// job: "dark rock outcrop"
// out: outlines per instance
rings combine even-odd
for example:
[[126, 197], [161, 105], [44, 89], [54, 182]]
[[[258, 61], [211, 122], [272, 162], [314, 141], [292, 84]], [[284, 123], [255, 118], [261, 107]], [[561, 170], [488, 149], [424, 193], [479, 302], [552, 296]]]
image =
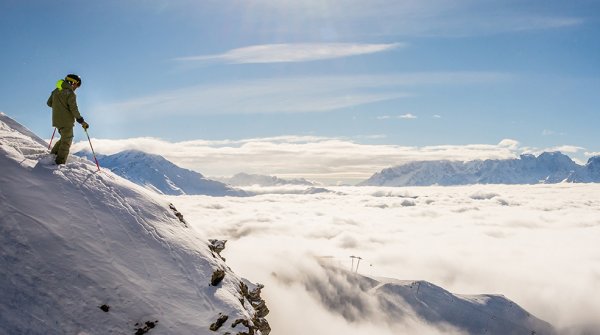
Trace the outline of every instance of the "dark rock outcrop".
[[[271, 331], [270, 325], [265, 317], [270, 313], [265, 301], [261, 296], [261, 291], [265, 285], [241, 281], [239, 284], [239, 301], [242, 306], [250, 306], [254, 309], [254, 313], [250, 319], [240, 318], [231, 323], [231, 328], [235, 328], [241, 326], [248, 328], [233, 334], [240, 335], [253, 335], [258, 334], [265, 335], [269, 335]], [[216, 256], [221, 257], [220, 254], [225, 248], [226, 240], [211, 239], [209, 242], [209, 248]], [[225, 271], [218, 269], [212, 275], [211, 286], [217, 286], [223, 279], [225, 275]], [[219, 314], [218, 320], [209, 327], [214, 331], [218, 330], [229, 318], [227, 315]], [[224, 333], [229, 335], [229, 332]]]

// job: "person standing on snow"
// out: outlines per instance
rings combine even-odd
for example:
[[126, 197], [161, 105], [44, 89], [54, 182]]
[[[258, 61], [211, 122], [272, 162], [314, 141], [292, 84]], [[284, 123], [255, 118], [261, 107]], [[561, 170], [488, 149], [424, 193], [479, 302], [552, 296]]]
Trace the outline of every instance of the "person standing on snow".
[[81, 79], [78, 75], [72, 74], [68, 74], [65, 78], [58, 81], [55, 89], [51, 94], [46, 104], [52, 108], [52, 126], [57, 128], [61, 137], [52, 148], [51, 153], [56, 155], [55, 163], [58, 165], [65, 164], [69, 153], [73, 138], [73, 132], [74, 122], [77, 121], [86, 131], [89, 127], [88, 123], [84, 121], [83, 117], [81, 116], [77, 106], [75, 90], [81, 86]]

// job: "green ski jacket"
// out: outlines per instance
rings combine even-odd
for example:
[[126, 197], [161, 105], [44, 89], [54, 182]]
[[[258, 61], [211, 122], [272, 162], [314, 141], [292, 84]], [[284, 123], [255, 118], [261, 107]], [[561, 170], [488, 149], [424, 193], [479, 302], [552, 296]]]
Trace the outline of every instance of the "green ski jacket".
[[83, 119], [79, 112], [76, 100], [76, 95], [71, 84], [64, 80], [59, 80], [57, 83], [56, 88], [51, 94], [47, 102], [47, 105], [52, 108], [52, 126], [57, 128], [70, 127], [74, 127], [74, 122], [76, 119], [79, 123], [83, 122]]

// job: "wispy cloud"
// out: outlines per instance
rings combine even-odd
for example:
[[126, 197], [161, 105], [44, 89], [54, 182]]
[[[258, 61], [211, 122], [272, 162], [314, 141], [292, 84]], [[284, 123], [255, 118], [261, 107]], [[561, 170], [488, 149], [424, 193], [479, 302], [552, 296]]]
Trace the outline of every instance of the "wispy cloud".
[[302, 62], [331, 59], [375, 53], [386, 51], [406, 45], [401, 43], [380, 44], [338, 43], [299, 43], [297, 44], [271, 44], [257, 45], [234, 49], [221, 54], [211, 55], [205, 55], [177, 58], [178, 61], [220, 61], [228, 63], [240, 64], [249, 63], [270, 63], [293, 62]]
[[[501, 3], [487, 1], [458, 0], [454, 1], [432, 0], [408, 0], [404, 1], [384, 0], [375, 0], [367, 2], [358, 0], [347, 0], [342, 7], [337, 0], [280, 1], [258, 0], [249, 5], [243, 6], [244, 10], [251, 11], [255, 17], [252, 23], [262, 28], [267, 19], [272, 30], [319, 36], [323, 34], [322, 27], [333, 24], [337, 27], [345, 27], [345, 31], [367, 35], [448, 36], [478, 36], [502, 33], [517, 33], [527, 31], [558, 29], [578, 26], [586, 23], [583, 18], [558, 11], [548, 11], [544, 4], [539, 4], [539, 8], [535, 7], [516, 9]], [[277, 17], [273, 17], [272, 13], [278, 13]]]
[[222, 84], [194, 86], [170, 90], [122, 101], [94, 107], [97, 115], [126, 115], [130, 117], [162, 115], [166, 112], [175, 115], [247, 114], [252, 113], [324, 112], [376, 102], [404, 98], [412, 95], [407, 90], [413, 87], [429, 85], [466, 85], [501, 82], [510, 79], [512, 75], [490, 72], [441, 72], [437, 73], [419, 73], [380, 75], [351, 75], [273, 78], [239, 81]]
[[382, 116], [378, 116], [377, 119], [381, 120], [396, 119], [409, 119], [407, 120], [413, 119], [417, 119], [418, 117], [411, 113], [407, 113], [405, 114], [394, 116], [386, 115]]

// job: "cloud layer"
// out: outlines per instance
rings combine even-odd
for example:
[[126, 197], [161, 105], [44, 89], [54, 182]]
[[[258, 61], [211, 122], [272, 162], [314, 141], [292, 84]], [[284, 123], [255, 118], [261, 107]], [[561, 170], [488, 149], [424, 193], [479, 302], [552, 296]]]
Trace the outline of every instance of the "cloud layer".
[[[138, 138], [118, 140], [94, 139], [94, 147], [97, 153], [110, 154], [129, 149], [135, 149], [161, 155], [178, 165], [211, 176], [230, 176], [240, 172], [259, 174], [266, 174], [292, 178], [302, 177], [326, 183], [356, 183], [364, 180], [384, 168], [415, 160], [437, 160], [441, 159], [460, 160], [515, 158], [523, 150], [515, 140], [504, 140], [495, 145], [480, 144], [413, 147], [393, 145], [371, 145], [357, 143], [349, 139], [302, 136], [281, 136], [283, 137], [248, 139], [236, 141], [207, 141], [199, 140], [174, 143], [152, 138]], [[90, 146], [86, 141], [76, 143], [73, 150], [85, 150]]]
[[[351, 254], [364, 258], [358, 272], [365, 275], [410, 280], [425, 279], [456, 293], [467, 294], [503, 294], [535, 315], [562, 329], [594, 323], [600, 312], [600, 250], [596, 247], [600, 234], [600, 187], [596, 184], [533, 185], [477, 185], [473, 186], [394, 188], [347, 187], [333, 188], [336, 192], [311, 195], [285, 194], [268, 194], [247, 198], [219, 198], [188, 196], [170, 198], [192, 226], [213, 238], [230, 239], [225, 254], [229, 264], [245, 277], [266, 284], [265, 295], [272, 311], [269, 319], [275, 331], [294, 335], [306, 319], [315, 320], [310, 326], [313, 334], [364, 334], [366, 329], [378, 334], [394, 334], [401, 329], [408, 333], [445, 333], [421, 323], [402, 320], [392, 324], [379, 321], [376, 315], [386, 315], [378, 304], [352, 290], [353, 281], [318, 265], [325, 261], [335, 267], [351, 269]], [[333, 310], [327, 301], [346, 301], [345, 305]], [[318, 288], [319, 284], [336, 283], [339, 289]]]

